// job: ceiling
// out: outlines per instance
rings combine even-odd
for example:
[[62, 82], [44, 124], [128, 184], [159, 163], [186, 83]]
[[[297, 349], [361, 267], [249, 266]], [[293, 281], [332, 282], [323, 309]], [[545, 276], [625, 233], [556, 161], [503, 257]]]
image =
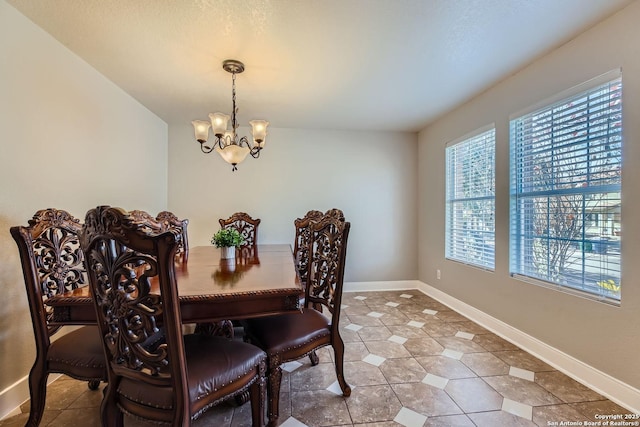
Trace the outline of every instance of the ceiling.
[[170, 125], [186, 124], [195, 119], [207, 119], [208, 112], [231, 112], [231, 76], [220, 67], [223, 60], [230, 58], [244, 62], [247, 70], [237, 76], [238, 119], [243, 126], [251, 119], [268, 119], [272, 127], [317, 129], [417, 131], [442, 115], [627, 5], [634, 0], [172, 0], [6, 0], [12, 5]]

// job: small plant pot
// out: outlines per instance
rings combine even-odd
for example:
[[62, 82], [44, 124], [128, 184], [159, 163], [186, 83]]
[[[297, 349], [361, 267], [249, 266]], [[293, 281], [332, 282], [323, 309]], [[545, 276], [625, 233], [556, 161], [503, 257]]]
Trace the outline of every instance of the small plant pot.
[[222, 247], [221, 250], [221, 259], [235, 259], [236, 253], [236, 248], [232, 246], [233, 247]]

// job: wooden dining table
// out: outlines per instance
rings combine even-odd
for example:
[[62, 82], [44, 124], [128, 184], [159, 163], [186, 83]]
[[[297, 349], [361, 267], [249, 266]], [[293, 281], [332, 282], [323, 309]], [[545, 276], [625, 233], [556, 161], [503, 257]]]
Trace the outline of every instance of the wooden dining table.
[[[188, 262], [176, 261], [176, 277], [183, 324], [214, 322], [257, 317], [299, 310], [302, 288], [290, 246], [285, 244], [269, 244], [238, 250], [235, 260], [221, 260], [221, 250], [213, 246], [201, 246], [190, 248]], [[48, 299], [47, 304], [53, 311], [53, 324], [65, 325], [76, 324], [91, 324], [96, 322], [95, 310], [88, 285]]]

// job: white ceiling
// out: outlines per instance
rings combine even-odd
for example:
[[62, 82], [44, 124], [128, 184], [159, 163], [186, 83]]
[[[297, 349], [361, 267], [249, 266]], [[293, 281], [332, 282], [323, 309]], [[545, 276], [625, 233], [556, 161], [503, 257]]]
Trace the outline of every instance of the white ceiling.
[[207, 119], [208, 112], [231, 112], [231, 75], [221, 69], [222, 60], [230, 58], [245, 62], [246, 71], [236, 77], [240, 125], [251, 119], [268, 119], [273, 127], [290, 128], [417, 131], [442, 114], [459, 105], [633, 1], [627, 0], [156, 0], [7, 0], [8, 2], [169, 124], [187, 124], [193, 119]]

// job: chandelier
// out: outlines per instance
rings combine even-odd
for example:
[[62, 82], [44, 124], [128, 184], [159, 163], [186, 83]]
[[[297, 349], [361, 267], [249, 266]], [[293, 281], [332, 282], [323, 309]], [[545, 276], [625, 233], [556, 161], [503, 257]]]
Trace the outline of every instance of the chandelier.
[[[241, 163], [249, 153], [254, 158], [258, 158], [265, 145], [266, 131], [269, 122], [265, 120], [252, 120], [248, 123], [252, 126], [251, 132], [253, 139], [252, 143], [244, 136], [238, 139], [237, 130], [238, 124], [236, 118], [237, 113], [236, 100], [236, 90], [235, 86], [236, 74], [244, 72], [244, 64], [236, 60], [226, 60], [221, 64], [224, 70], [232, 74], [232, 116], [222, 113], [209, 113], [210, 121], [198, 120], [192, 121], [196, 139], [200, 144], [202, 152], [209, 153], [215, 150], [225, 161], [233, 166], [232, 171], [237, 170], [237, 164]], [[214, 144], [207, 144], [210, 127], [215, 138]], [[231, 119], [231, 129], [227, 130], [229, 119]]]

